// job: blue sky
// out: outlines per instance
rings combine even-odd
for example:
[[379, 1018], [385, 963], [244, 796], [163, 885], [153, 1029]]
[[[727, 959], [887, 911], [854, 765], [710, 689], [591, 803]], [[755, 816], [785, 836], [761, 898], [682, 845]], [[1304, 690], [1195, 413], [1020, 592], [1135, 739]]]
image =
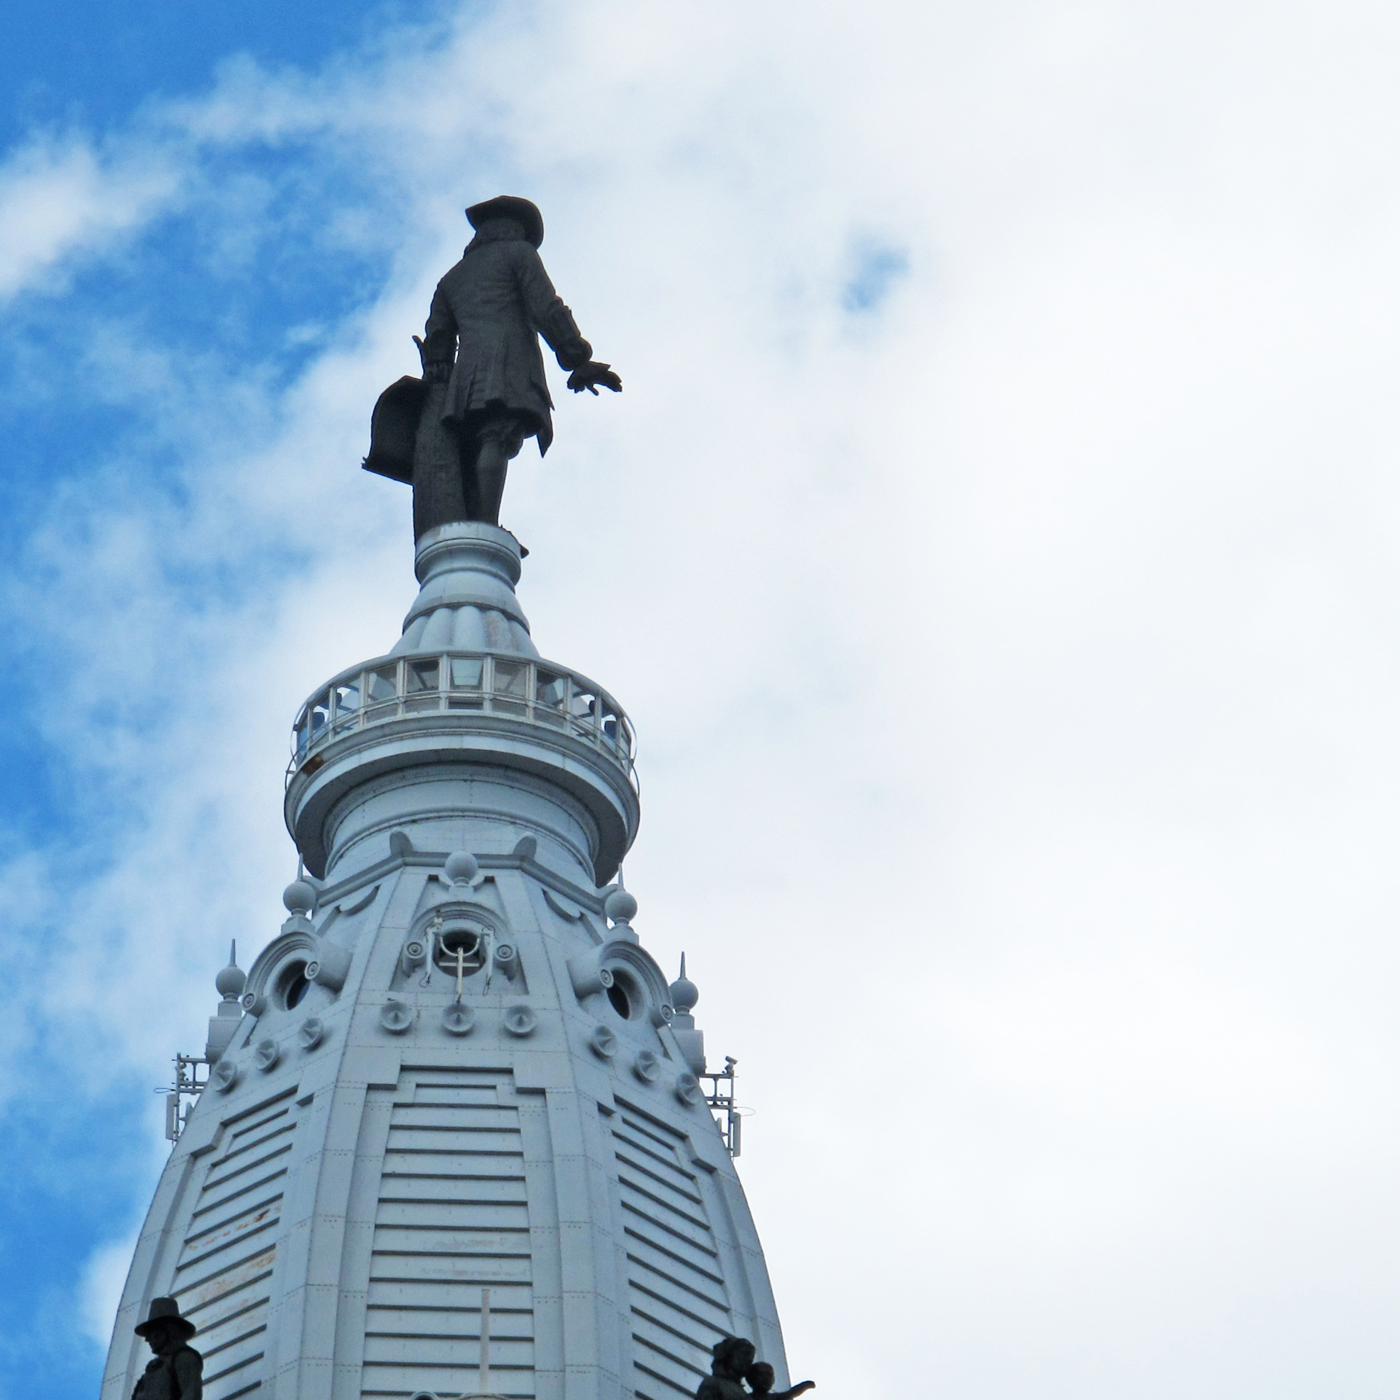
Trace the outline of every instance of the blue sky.
[[[448, 24], [430, 5], [239, 7], [236, 12], [151, 5], [65, 13], [11, 11], [15, 42], [4, 45], [12, 234], [36, 263], [15, 273], [0, 350], [0, 410], [4, 411], [8, 706], [0, 747], [8, 796], [0, 832], [11, 911], [4, 963], [12, 983], [31, 992], [14, 1003], [0, 1139], [0, 1247], [11, 1264], [0, 1281], [0, 1394], [20, 1393], [37, 1374], [56, 1395], [89, 1395], [100, 1374], [100, 1319], [164, 1150], [152, 1131], [168, 1054], [199, 1047], [213, 947], [238, 934], [249, 957], [262, 940], [243, 926], [248, 897], [212, 910], [192, 887], [185, 894], [203, 928], [183, 930], [162, 958], [143, 949], [139, 917], [112, 888], [149, 875], [151, 854], [167, 880], [200, 881], [160, 832], [182, 731], [196, 750], [208, 741], [178, 710], [219, 711], [209, 694], [231, 626], [258, 633], [276, 599], [310, 572], [326, 542], [305, 518], [308, 501], [333, 533], [337, 512], [306, 490], [289, 531], [277, 503], [220, 500], [211, 480], [285, 444], [293, 398], [328, 352], [357, 341], [415, 239], [440, 249], [464, 238], [460, 201], [482, 191], [471, 167], [493, 164], [490, 147], [462, 153], [447, 198], [457, 216], [415, 233], [395, 210], [408, 183], [390, 151], [325, 134], [334, 89], [373, 88], [390, 50], [408, 63], [430, 59]], [[366, 482], [344, 450], [330, 492], [357, 497], [375, 525], [406, 504]], [[180, 822], [192, 843], [228, 835], [208, 793], [191, 792]], [[136, 1022], [162, 1031], [123, 1055], [100, 1006], [125, 999]], [[261, 125], [257, 89], [295, 98], [318, 84], [309, 112]], [[369, 396], [362, 393], [336, 444], [362, 434]], [[258, 811], [266, 845], [278, 843], [276, 803]], [[280, 768], [280, 739], [257, 756], [268, 778]], [[400, 361], [420, 312], [397, 326]], [[282, 707], [315, 673], [300, 667]], [[864, 251], [853, 251], [848, 276], [864, 278]], [[66, 1006], [75, 979], [91, 1005]], [[222, 126], [216, 109], [226, 93], [235, 118]], [[122, 993], [104, 990], [120, 960]], [[180, 965], [193, 945], [208, 965]], [[232, 856], [230, 884], [249, 881]], [[467, 10], [452, 21], [469, 32], [475, 16]]]
[[406, 493], [357, 469], [377, 391], [408, 371], [433, 284], [465, 242], [464, 204], [506, 190], [542, 204], [547, 265], [590, 339], [627, 382], [620, 399], [559, 399], [555, 448], [513, 465], [505, 519], [532, 549], [521, 593], [543, 651], [608, 685], [639, 725], [646, 817], [627, 871], [647, 946], [691, 970], [710, 1049], [738, 1056], [751, 1119], [742, 1170], [772, 1267], [794, 1369], [853, 1400], [925, 1388], [956, 1400], [1264, 1400], [1393, 1395], [1400, 1116], [1395, 1109], [1400, 652], [1399, 363], [1400, 24], [1382, 5], [1043, 3], [655, 7], [632, 0], [563, 3], [8, 9], [0, 60], [0, 442], [4, 806], [0, 811], [0, 1251], [0, 1395], [91, 1396], [130, 1247], [164, 1155], [157, 1095], [174, 1052], [199, 1048], [230, 937], [248, 961], [276, 930], [295, 861], [279, 812], [289, 721], [320, 680], [391, 645], [413, 592]]
[[[26, 589], [44, 568], [32, 548], [44, 530], [69, 531], [72, 547], [110, 501], [177, 519], [187, 506], [182, 450], [163, 419], [197, 411], [198, 391], [179, 373], [156, 396], [124, 379], [110, 359], [85, 382], [84, 367], [95, 337], [154, 347], [201, 379], [253, 378], [271, 396], [296, 377], [321, 343], [315, 330], [289, 337], [289, 328], [338, 323], [382, 283], [389, 257], [385, 248], [328, 249], [316, 236], [318, 192], [331, 206], [350, 197], [344, 169], [323, 176], [335, 188], [319, 192], [298, 152], [251, 147], [209, 164], [204, 174], [215, 182], [247, 181], [254, 199], [278, 204], [277, 232], [254, 230], [231, 257], [197, 209], [173, 209], [113, 251], [59, 273], [56, 287], [40, 279], [10, 305], [0, 348], [0, 396], [5, 452], [3, 523], [6, 590]], [[16, 1395], [36, 1384], [58, 1396], [91, 1396], [100, 1378], [101, 1353], [81, 1322], [83, 1281], [97, 1248], [128, 1231], [153, 1180], [151, 1064], [129, 1062], [94, 1071], [103, 1033], [76, 1044], [24, 996], [10, 1000], [21, 1055], [10, 1065], [0, 1140], [0, 1248], [0, 1393]], [[12, 151], [77, 138], [95, 143], [128, 129], [151, 104], [208, 92], [219, 66], [239, 57], [273, 68], [314, 68], [392, 24], [431, 16], [431, 7], [350, 4], [180, 6], [157, 2], [112, 7], [8, 6], [0, 55], [0, 141]], [[52, 649], [30, 608], [11, 608], [1, 642], [11, 680], [0, 744], [6, 799], [0, 830], [0, 859], [39, 863], [46, 896], [11, 921], [3, 963], [19, 986], [39, 979], [49, 922], [61, 913], [74, 862], [90, 877], [120, 859], [122, 829], [142, 817], [121, 774], [85, 762], [58, 739], [42, 714], [72, 679], [53, 672], [84, 667], [81, 650]], [[249, 540], [220, 560], [173, 562], [165, 582], [191, 609], [223, 608], [305, 561], [271, 540]], [[131, 668], [132, 684], [95, 707], [89, 739], [99, 741], [103, 728], [161, 723], [161, 701], [150, 687], [155, 659], [148, 655]], [[112, 955], [110, 931], [95, 923], [82, 941], [94, 966]], [[159, 984], [143, 990], [141, 1013], [158, 1022], [172, 1018]], [[120, 566], [104, 573], [100, 586], [122, 588]], [[235, 409], [242, 431], [270, 431]]]
[[430, 23], [440, 8], [423, 0], [369, 4], [308, 2], [294, 7], [258, 0], [233, 8], [203, 7], [139, 0], [121, 7], [75, 6], [56, 16], [52, 7], [20, 0], [6, 9], [6, 41], [0, 76], [6, 94], [3, 135], [7, 144], [25, 139], [35, 128], [102, 127], [121, 121], [151, 99], [179, 98], [206, 88], [217, 65], [238, 53], [273, 67], [312, 67], [406, 24]]

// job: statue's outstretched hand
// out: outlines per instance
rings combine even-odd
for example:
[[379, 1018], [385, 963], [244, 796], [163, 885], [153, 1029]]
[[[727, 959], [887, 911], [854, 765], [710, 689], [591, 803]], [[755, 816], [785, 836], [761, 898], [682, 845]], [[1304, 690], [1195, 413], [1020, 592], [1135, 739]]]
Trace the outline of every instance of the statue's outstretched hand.
[[572, 372], [567, 382], [568, 388], [576, 393], [586, 390], [596, 396], [599, 385], [613, 392], [622, 392], [622, 383], [620, 378], [612, 369], [608, 363], [590, 361]]

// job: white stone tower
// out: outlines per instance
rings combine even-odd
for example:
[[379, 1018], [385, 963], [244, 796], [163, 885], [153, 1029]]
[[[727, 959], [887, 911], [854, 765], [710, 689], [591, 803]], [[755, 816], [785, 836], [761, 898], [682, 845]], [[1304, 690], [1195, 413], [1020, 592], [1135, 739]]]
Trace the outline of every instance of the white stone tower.
[[759, 1242], [730, 1155], [696, 1077], [706, 1068], [690, 982], [668, 983], [630, 925], [636, 901], [611, 881], [639, 826], [630, 723], [604, 690], [566, 667], [540, 660], [514, 592], [522, 556], [513, 535], [490, 525], [463, 522], [431, 529], [417, 545], [420, 594], [391, 653], [345, 670], [310, 699], [297, 719], [284, 813], [308, 874], [287, 889], [288, 918], [247, 974], [225, 968], [206, 1054], [213, 1065], [163, 1174], [125, 1287], [102, 1400], [127, 1400], [150, 1354], [131, 1330], [155, 1296], [173, 1295], [197, 1327], [209, 1399], [335, 1400], [485, 1393], [542, 1400], [674, 1400], [693, 1395], [721, 1335], [750, 1336], [786, 1385], [780, 1331]]

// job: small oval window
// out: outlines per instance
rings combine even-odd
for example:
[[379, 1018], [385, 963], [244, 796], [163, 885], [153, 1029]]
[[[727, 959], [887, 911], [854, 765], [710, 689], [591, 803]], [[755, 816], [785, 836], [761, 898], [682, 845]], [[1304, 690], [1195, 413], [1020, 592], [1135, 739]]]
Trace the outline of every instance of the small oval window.
[[304, 997], [311, 984], [306, 976], [306, 961], [297, 961], [290, 964], [281, 975], [277, 984], [278, 997], [284, 1008], [289, 1010], [295, 1008]]
[[623, 979], [614, 972], [612, 985], [607, 988], [607, 997], [614, 1011], [623, 1019], [630, 1019], [632, 1011], [631, 999]]

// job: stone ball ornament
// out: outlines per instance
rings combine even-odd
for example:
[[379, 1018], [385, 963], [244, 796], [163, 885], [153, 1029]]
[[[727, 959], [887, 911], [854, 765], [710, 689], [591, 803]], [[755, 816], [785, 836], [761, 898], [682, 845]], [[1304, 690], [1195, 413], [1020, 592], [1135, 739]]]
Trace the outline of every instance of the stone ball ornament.
[[604, 914], [615, 923], [627, 924], [637, 915], [638, 904], [634, 896], [624, 888], [619, 886], [612, 889], [606, 897], [604, 903]]
[[449, 883], [455, 886], [465, 886], [470, 885], [479, 872], [479, 862], [473, 854], [465, 851], [458, 851], [449, 855], [444, 863], [443, 873]]
[[689, 1015], [699, 1000], [699, 989], [683, 972], [681, 976], [670, 984], [668, 991], [671, 1005], [675, 1014]]
[[215, 982], [216, 989], [222, 997], [233, 1000], [241, 998], [247, 983], [247, 974], [235, 965], [231, 964], [218, 971]]
[[318, 897], [315, 887], [303, 879], [298, 879], [289, 884], [283, 892], [283, 903], [291, 915], [307, 917], [315, 910]]

